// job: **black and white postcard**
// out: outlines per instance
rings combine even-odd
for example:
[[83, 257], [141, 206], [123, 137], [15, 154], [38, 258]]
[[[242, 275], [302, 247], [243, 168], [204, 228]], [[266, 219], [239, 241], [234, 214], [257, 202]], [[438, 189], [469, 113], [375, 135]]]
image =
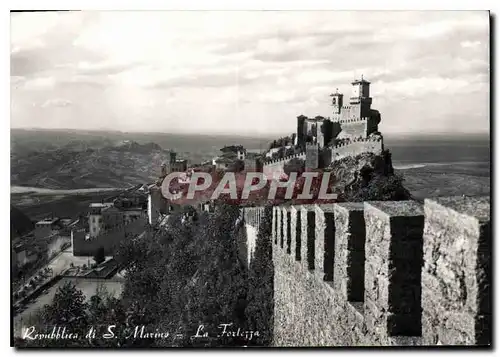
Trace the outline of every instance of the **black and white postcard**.
[[490, 12], [479, 11], [86, 11], [27, 11], [10, 13], [10, 140], [11, 344], [18, 349], [110, 348], [195, 348], [491, 346], [492, 340], [492, 284], [490, 96]]

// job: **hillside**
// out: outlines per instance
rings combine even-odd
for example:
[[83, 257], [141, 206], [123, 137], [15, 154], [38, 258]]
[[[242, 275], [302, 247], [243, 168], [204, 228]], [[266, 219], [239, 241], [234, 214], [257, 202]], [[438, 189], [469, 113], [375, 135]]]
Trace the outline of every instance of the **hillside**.
[[34, 224], [29, 217], [25, 215], [22, 211], [12, 205], [11, 204], [10, 211], [10, 224], [11, 238], [15, 238], [29, 232], [34, 228]]
[[46, 188], [63, 189], [102, 187], [127, 187], [134, 184], [143, 183], [153, 180], [159, 167], [168, 154], [158, 145], [154, 143], [139, 144], [133, 141], [125, 141], [97, 148], [82, 148], [81, 144], [69, 143], [59, 148], [47, 148], [42, 151], [31, 151], [24, 148], [20, 150], [14, 150], [11, 154], [11, 185], [29, 186]]
[[233, 145], [243, 145], [247, 150], [256, 151], [268, 144], [268, 139], [261, 137], [244, 137], [232, 135], [205, 135], [158, 133], [135, 133], [100, 131], [91, 132], [70, 130], [11, 129], [11, 185], [33, 186], [42, 188], [65, 189], [105, 187], [124, 187], [156, 179], [161, 162], [167, 159], [169, 150], [176, 151], [178, 159], [187, 159], [190, 164], [201, 163], [219, 155], [221, 147]]

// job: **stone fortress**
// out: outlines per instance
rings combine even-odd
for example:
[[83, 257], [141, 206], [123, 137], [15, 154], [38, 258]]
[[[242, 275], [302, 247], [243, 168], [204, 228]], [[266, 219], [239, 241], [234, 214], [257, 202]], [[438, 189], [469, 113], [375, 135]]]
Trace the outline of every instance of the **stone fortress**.
[[[490, 197], [468, 197], [464, 196], [425, 199], [423, 204], [416, 201], [378, 201], [293, 205], [286, 203], [271, 207], [250, 207], [242, 209], [245, 230], [243, 246], [250, 265], [259, 239], [269, 239], [272, 245], [273, 291], [273, 347], [335, 346], [383, 346], [490, 345], [492, 341], [491, 238]], [[380, 113], [372, 108], [368, 82], [363, 79], [353, 82], [352, 94], [346, 106], [341, 92], [332, 94], [333, 117], [329, 118], [299, 116], [295, 144], [301, 151], [280, 159], [268, 160], [264, 165], [265, 175], [277, 177], [282, 174], [285, 163], [295, 158], [305, 159], [305, 170], [325, 167], [342, 158], [368, 152], [379, 154], [384, 150], [382, 135], [378, 131]]]
[[286, 163], [295, 158], [305, 160], [305, 169], [310, 170], [327, 167], [337, 160], [347, 157], [369, 152], [377, 154], [381, 154], [384, 148], [382, 135], [378, 130], [378, 125], [381, 121], [381, 117], [378, 111], [371, 108], [372, 100], [370, 96], [370, 82], [362, 78], [352, 82], [352, 92], [348, 102], [344, 103], [344, 95], [337, 91], [331, 95], [332, 116], [327, 118], [320, 116], [311, 119], [301, 114], [297, 119], [297, 130], [295, 142], [296, 153], [277, 159], [271, 159], [264, 162], [263, 171], [267, 177], [277, 179], [282, 175]]

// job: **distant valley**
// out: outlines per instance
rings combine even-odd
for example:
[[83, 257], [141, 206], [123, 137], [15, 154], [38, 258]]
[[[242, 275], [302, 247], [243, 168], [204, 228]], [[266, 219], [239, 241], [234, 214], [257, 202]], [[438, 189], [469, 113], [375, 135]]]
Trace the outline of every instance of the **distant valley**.
[[20, 154], [13, 152], [11, 156], [11, 185], [28, 186], [53, 189], [73, 189], [103, 187], [125, 188], [131, 185], [139, 183], [145, 183], [152, 180], [161, 163], [165, 159], [166, 153], [161, 147], [153, 144], [140, 145], [134, 142], [133, 148], [127, 145], [107, 146], [100, 148], [88, 148], [82, 151], [77, 151], [71, 147], [63, 147], [52, 150], [42, 151], [24, 152]]
[[219, 154], [219, 149], [225, 145], [241, 144], [249, 150], [258, 151], [267, 147], [269, 139], [223, 136], [140, 133], [60, 131], [12, 129], [11, 134], [11, 186], [25, 186], [52, 189], [115, 188], [125, 188], [141, 183], [152, 182], [157, 176], [161, 163], [167, 159], [169, 150], [176, 150], [178, 158], [188, 159], [189, 163], [200, 163]]

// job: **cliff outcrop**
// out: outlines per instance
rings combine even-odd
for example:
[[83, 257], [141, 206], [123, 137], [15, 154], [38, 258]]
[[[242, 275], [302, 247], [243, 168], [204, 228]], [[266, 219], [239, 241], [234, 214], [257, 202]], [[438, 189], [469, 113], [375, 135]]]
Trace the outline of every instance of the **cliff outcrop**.
[[331, 164], [326, 170], [332, 172], [332, 191], [338, 193], [342, 201], [351, 201], [349, 202], [372, 200], [406, 200], [411, 198], [411, 193], [403, 186], [403, 178], [395, 173], [392, 164], [391, 154], [388, 150], [384, 150], [380, 156], [373, 153], [365, 153], [350, 157], [346, 157]]

